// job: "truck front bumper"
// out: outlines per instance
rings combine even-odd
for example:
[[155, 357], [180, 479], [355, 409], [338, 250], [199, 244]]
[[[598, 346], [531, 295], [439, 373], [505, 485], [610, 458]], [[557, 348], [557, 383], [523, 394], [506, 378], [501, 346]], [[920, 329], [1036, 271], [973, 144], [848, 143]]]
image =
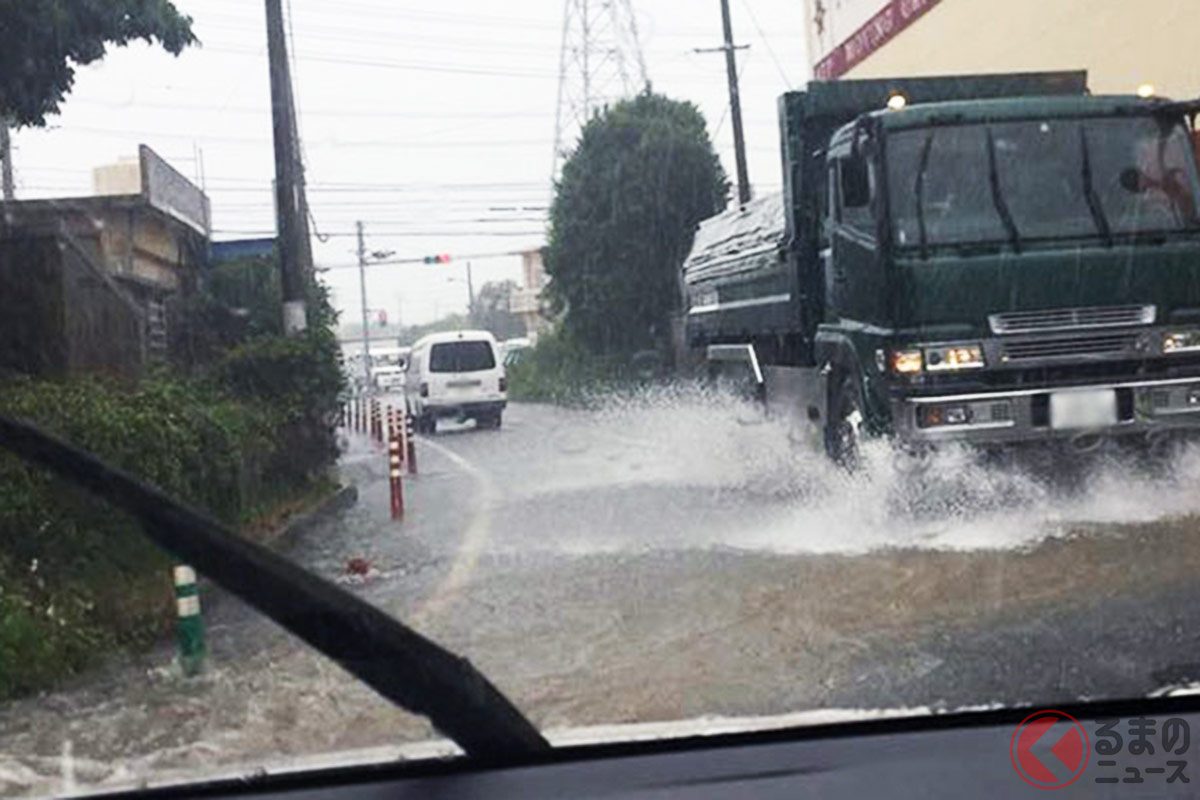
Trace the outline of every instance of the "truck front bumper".
[[[1200, 376], [1179, 378], [973, 393], [947, 393], [925, 396], [892, 396], [891, 407], [895, 432], [902, 439], [914, 442], [957, 441], [971, 443], [997, 443], [1066, 440], [1095, 436], [1105, 437], [1168, 435], [1189, 430], [1200, 431]], [[1116, 411], [1114, 420], [1104, 424], [1080, 426], [1052, 419], [1052, 396], [1061, 393], [1086, 391], [1101, 396], [1111, 390]]]

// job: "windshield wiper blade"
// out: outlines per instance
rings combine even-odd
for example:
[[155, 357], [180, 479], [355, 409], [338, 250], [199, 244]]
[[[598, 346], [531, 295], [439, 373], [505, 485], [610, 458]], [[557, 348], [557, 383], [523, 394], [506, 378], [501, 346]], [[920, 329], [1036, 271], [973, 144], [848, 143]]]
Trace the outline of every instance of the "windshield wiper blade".
[[999, 184], [995, 144], [991, 128], [989, 126], [986, 130], [986, 136], [988, 156], [988, 170], [989, 180], [993, 202], [1007, 232], [1012, 246], [1015, 252], [1020, 252], [1020, 239], [1018, 231], [1009, 209], [1003, 197]]
[[928, 257], [927, 250], [927, 231], [924, 217], [923, 202], [925, 178], [935, 132], [931, 130], [925, 139], [919, 159], [917, 179], [915, 186], [916, 213], [917, 217], [920, 256], [923, 260]]
[[1087, 203], [1095, 224], [1106, 246], [1112, 247], [1113, 243], [1111, 228], [1105, 214], [1099, 198], [1094, 187], [1090, 161], [1090, 149], [1084, 124], [1080, 124], [1079, 128], [1080, 136], [1082, 160], [1082, 174], [1083, 186]]
[[466, 660], [446, 650], [354, 595], [310, 573], [280, 555], [242, 537], [204, 515], [168, 497], [159, 490], [27, 422], [0, 416], [0, 446], [86, 489], [136, 517], [148, 537], [333, 660], [384, 697], [409, 711], [427, 716], [437, 729], [457, 743], [469, 756], [495, 763], [511, 763], [547, 750], [550, 745], [518, 709]]

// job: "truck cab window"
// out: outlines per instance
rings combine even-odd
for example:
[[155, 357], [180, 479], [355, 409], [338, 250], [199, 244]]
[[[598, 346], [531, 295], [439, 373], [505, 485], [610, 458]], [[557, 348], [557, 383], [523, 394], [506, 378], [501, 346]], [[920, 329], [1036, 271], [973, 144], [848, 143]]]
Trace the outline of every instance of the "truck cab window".
[[843, 224], [861, 233], [873, 235], [875, 230], [871, 201], [874, 194], [874, 174], [868, 161], [860, 156], [838, 159], [840, 219]]

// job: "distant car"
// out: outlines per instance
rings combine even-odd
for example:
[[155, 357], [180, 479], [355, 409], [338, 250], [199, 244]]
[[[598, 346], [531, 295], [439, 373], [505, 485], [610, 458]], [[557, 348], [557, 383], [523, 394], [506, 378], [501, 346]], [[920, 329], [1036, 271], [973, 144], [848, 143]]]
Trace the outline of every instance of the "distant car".
[[428, 335], [413, 345], [405, 383], [405, 389], [409, 412], [414, 415], [417, 430], [424, 433], [434, 433], [438, 418], [474, 419], [479, 428], [499, 428], [507, 400], [507, 378], [497, 342], [488, 331], [464, 330]]
[[505, 340], [502, 345], [504, 353], [504, 362], [507, 367], [520, 362], [524, 353], [530, 348], [532, 344], [529, 338], [522, 337]]
[[403, 388], [405, 381], [405, 372], [403, 368], [399, 366], [381, 366], [372, 369], [372, 381], [375, 387], [382, 391], [389, 391], [394, 389]]

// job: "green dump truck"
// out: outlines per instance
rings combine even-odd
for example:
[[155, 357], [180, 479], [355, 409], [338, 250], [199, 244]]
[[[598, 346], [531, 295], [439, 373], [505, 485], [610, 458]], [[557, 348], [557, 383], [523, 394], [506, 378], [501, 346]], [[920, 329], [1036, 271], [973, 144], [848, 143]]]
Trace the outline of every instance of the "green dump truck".
[[850, 458], [863, 435], [888, 435], [909, 443], [1066, 440], [1082, 448], [1120, 435], [1170, 439], [1200, 425], [1200, 183], [1193, 124], [1200, 104], [1151, 97], [1090, 95], [1083, 71], [811, 83], [780, 98], [784, 189], [702, 222], [683, 270], [686, 342], [711, 366], [738, 365], [771, 405], [814, 425], [832, 458]]

